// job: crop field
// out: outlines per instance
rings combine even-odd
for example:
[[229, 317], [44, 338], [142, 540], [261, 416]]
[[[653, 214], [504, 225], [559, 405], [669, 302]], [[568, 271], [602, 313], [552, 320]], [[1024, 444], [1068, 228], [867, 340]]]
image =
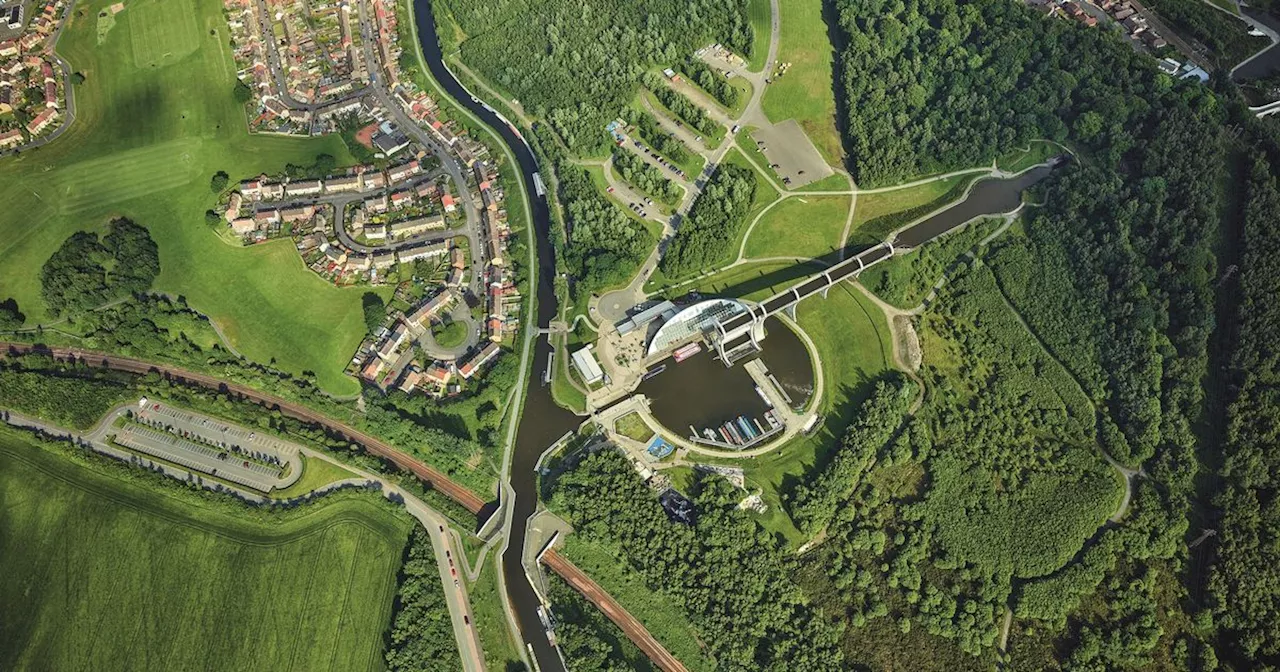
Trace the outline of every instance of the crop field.
[[768, 86], [762, 102], [763, 110], [770, 120], [776, 123], [795, 118], [830, 165], [840, 165], [843, 151], [835, 120], [836, 112], [832, 64], [834, 51], [827, 37], [827, 25], [822, 15], [823, 4], [822, 0], [791, 0], [779, 3], [780, 19], [780, 37], [778, 63], [792, 63], [786, 73]]
[[299, 670], [382, 670], [383, 633], [388, 623], [401, 556], [410, 524], [364, 500], [345, 499], [304, 509], [267, 522], [251, 522], [137, 485], [71, 462], [8, 432], [0, 434], [0, 508], [6, 513], [0, 531], [0, 601], [7, 606], [0, 616], [0, 667], [7, 670], [244, 669]]
[[215, 204], [207, 182], [216, 170], [227, 171], [233, 180], [282, 170], [286, 163], [310, 164], [320, 152], [335, 156], [340, 164], [353, 161], [337, 136], [321, 139], [252, 136], [247, 132], [244, 113], [233, 97], [234, 73], [220, 4], [213, 0], [147, 0], [131, 3], [99, 45], [95, 16], [110, 3], [100, 0], [76, 8], [59, 43], [59, 51], [86, 80], [76, 88], [76, 121], [57, 142], [0, 161], [0, 283], [4, 296], [15, 298], [31, 324], [51, 321], [40, 294], [38, 268], [71, 233], [80, 230], [103, 230], [111, 217], [125, 216], [148, 228], [160, 247], [161, 272], [154, 289], [182, 297], [217, 323], [233, 346], [247, 357], [295, 373], [312, 370], [323, 389], [336, 394], [354, 393], [358, 385], [341, 372], [364, 332], [360, 299], [363, 289], [338, 289], [308, 271], [287, 239], [245, 248], [226, 245], [204, 222], [204, 212]]
[[387, 625], [408, 525], [364, 500], [346, 499], [297, 513], [272, 524], [250, 522], [193, 505], [69, 462], [8, 432], [0, 435], [0, 497], [6, 515], [0, 534], [1, 597], [8, 606], [0, 617], [0, 667], [7, 669], [321, 669], [381, 669], [381, 634]]
[[788, 198], [770, 209], [758, 222], [750, 234], [746, 248], [746, 257], [759, 258], [784, 256], [819, 257], [838, 250], [849, 210], [850, 196], [805, 196]]

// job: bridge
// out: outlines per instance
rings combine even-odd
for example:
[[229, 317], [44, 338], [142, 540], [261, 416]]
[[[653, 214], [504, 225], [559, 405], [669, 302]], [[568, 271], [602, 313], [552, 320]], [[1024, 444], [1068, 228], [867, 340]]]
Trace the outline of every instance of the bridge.
[[794, 318], [794, 306], [805, 299], [820, 293], [824, 295], [835, 284], [857, 276], [872, 265], [886, 260], [906, 249], [901, 247], [895, 248], [891, 240], [878, 245], [825, 269], [758, 303], [746, 306], [746, 312], [741, 312], [726, 320], [715, 324], [716, 329], [711, 335], [711, 341], [726, 366], [731, 366], [741, 359], [762, 349], [760, 342], [764, 337], [763, 324], [765, 319], [785, 310]]
[[1255, 107], [1249, 107], [1250, 111], [1254, 113], [1259, 118], [1274, 114], [1280, 113], [1280, 99], [1271, 103]]

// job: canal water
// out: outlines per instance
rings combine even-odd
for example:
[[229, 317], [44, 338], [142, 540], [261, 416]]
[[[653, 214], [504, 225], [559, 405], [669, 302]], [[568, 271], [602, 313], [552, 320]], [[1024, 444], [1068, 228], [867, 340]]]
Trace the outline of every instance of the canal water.
[[808, 351], [797, 334], [775, 317], [765, 321], [766, 337], [761, 343], [764, 351], [727, 368], [716, 355], [714, 348], [706, 347], [702, 352], [679, 363], [671, 359], [665, 361], [666, 369], [660, 374], [642, 383], [636, 391], [650, 398], [652, 415], [671, 432], [683, 437], [689, 436], [692, 425], [701, 437], [703, 428], [715, 428], [742, 415], [749, 419], [757, 419], [767, 427], [763, 415], [770, 408], [756, 391], [756, 384], [745, 368], [745, 362], [760, 358], [791, 399], [793, 407], [802, 408], [813, 393], [813, 370]]
[[977, 217], [1002, 214], [1013, 211], [1021, 204], [1023, 191], [1049, 176], [1054, 168], [1047, 166], [1040, 166], [1009, 179], [982, 179], [973, 186], [965, 200], [901, 232], [894, 243], [914, 248]]

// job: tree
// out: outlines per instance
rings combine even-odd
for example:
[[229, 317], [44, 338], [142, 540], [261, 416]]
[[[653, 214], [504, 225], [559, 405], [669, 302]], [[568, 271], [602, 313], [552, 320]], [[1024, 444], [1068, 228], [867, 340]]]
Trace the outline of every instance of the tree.
[[233, 90], [233, 95], [236, 101], [242, 105], [248, 103], [253, 97], [253, 90], [242, 80], [237, 79], [236, 83]]
[[371, 334], [379, 328], [385, 319], [386, 308], [385, 303], [381, 296], [373, 292], [365, 292], [362, 297], [362, 304], [365, 322], [368, 330]]
[[210, 186], [212, 192], [216, 194], [221, 194], [226, 187], [229, 181], [229, 177], [227, 173], [222, 170], [218, 171], [212, 176]]
[[85, 75], [78, 71], [72, 73], [71, 78], [71, 83], [74, 85], [81, 85], [85, 80]]
[[9, 298], [0, 303], [0, 329], [14, 329], [21, 326], [25, 321], [25, 315], [20, 311], [16, 299]]

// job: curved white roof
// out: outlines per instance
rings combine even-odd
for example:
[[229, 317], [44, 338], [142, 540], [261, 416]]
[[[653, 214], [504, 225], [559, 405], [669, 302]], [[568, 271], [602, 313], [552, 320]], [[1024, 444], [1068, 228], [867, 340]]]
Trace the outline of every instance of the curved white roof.
[[714, 328], [715, 324], [731, 318], [748, 310], [745, 304], [735, 299], [715, 298], [698, 302], [683, 308], [664, 323], [654, 335], [647, 349], [647, 355], [651, 356], [698, 334], [706, 332]]

